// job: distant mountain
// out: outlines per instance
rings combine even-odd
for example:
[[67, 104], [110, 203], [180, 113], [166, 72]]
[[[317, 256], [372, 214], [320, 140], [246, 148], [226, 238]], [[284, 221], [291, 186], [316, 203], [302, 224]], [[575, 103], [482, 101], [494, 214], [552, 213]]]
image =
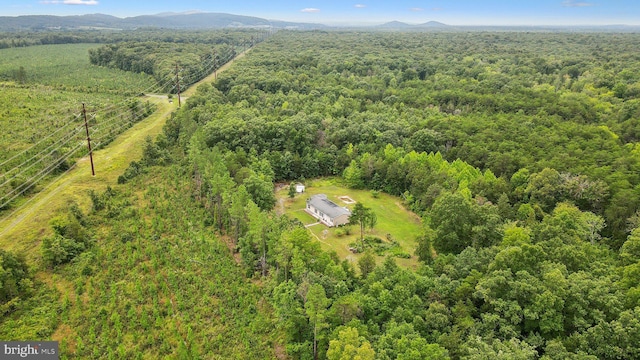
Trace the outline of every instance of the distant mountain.
[[438, 28], [442, 28], [449, 27], [449, 25], [440, 22], [434, 21], [431, 21], [421, 24], [415, 26], [419, 27]]
[[92, 28], [127, 29], [132, 29], [149, 27], [183, 29], [206, 29], [229, 28], [265, 28], [269, 27], [305, 29], [320, 29], [328, 27], [321, 24], [299, 23], [280, 21], [272, 21], [256, 17], [245, 16], [222, 13], [206, 13], [194, 11], [183, 13], [165, 13], [154, 15], [148, 15], [124, 18], [101, 14], [95, 14], [76, 16], [59, 16], [37, 15], [10, 17], [0, 17], [0, 31], [61, 29], [68, 30]]
[[196, 10], [190, 10], [192, 11], [178, 12], [167, 12], [156, 14], [154, 15], [156, 16], [163, 17], [179, 15], [188, 15], [202, 13], [204, 12]]
[[393, 21], [378, 25], [374, 27], [378, 29], [401, 30], [411, 30], [442, 29], [449, 28], [449, 25], [435, 21], [431, 21], [421, 24], [408, 24], [403, 22], [397, 21]]
[[392, 29], [402, 29], [411, 28], [415, 26], [403, 22], [397, 21], [392, 21], [376, 26], [377, 28]]
[[[94, 14], [71, 16], [32, 15], [11, 17], [5, 16], [0, 16], [0, 31], [39, 31], [52, 29], [67, 30], [92, 29], [106, 29], [127, 30], [141, 28], [192, 29], [249, 28], [268, 28], [310, 30], [336, 28], [316, 23], [299, 23], [223, 13], [209, 13], [197, 11], [187, 11], [182, 13], [169, 12], [157, 14], [123, 18], [102, 14]], [[615, 25], [601, 26], [453, 26], [435, 21], [431, 21], [420, 24], [410, 24], [398, 21], [392, 21], [376, 26], [345, 26], [341, 28], [366, 29], [388, 31], [396, 30], [401, 31], [540, 31], [545, 32], [554, 31], [587, 32], [591, 31], [614, 32], [640, 32], [640, 26]]]
[[39, 30], [57, 28], [72, 28], [95, 27], [116, 27], [121, 19], [112, 16], [101, 14], [89, 14], [91, 15], [72, 16], [58, 17], [60, 16], [38, 15], [32, 15], [13, 17], [0, 17], [0, 30], [4, 31], [25, 30]]

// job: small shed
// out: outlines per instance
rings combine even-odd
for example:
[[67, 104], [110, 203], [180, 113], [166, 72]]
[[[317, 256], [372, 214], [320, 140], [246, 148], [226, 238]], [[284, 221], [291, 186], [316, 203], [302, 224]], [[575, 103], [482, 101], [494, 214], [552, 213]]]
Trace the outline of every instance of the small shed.
[[295, 186], [296, 193], [304, 193], [306, 189], [305, 185], [301, 183], [296, 183]]

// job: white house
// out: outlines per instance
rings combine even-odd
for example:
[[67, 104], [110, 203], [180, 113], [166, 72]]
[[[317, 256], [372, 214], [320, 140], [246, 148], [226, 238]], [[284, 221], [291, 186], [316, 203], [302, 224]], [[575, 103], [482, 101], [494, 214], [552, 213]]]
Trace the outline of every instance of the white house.
[[330, 200], [323, 194], [319, 194], [313, 196], [307, 200], [305, 211], [317, 219], [322, 223], [330, 227], [342, 225], [349, 223], [349, 219], [351, 212], [347, 208], [341, 207]]

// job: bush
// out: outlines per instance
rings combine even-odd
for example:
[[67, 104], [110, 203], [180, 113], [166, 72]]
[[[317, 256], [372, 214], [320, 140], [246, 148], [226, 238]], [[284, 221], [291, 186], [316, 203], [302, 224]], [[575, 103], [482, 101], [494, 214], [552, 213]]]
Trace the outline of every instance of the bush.
[[384, 241], [380, 238], [375, 236], [369, 235], [368, 235], [364, 237], [364, 241], [366, 245], [372, 246], [375, 244], [382, 244], [383, 242]]
[[81, 243], [86, 246], [90, 243], [90, 236], [88, 232], [82, 225], [78, 219], [73, 215], [74, 214], [69, 213], [67, 215], [59, 216], [52, 219], [50, 223], [55, 233], [59, 236], [74, 240], [76, 242]]
[[[393, 240], [387, 242], [380, 238], [376, 236], [369, 235], [364, 238], [363, 245], [360, 241], [354, 242], [349, 244], [350, 250], [355, 253], [361, 253], [370, 249], [378, 256], [384, 256], [387, 251], [391, 251], [393, 256], [397, 257], [406, 258], [411, 258], [411, 255], [405, 252], [397, 241]], [[393, 239], [388, 233], [387, 237]]]
[[78, 205], [75, 201], [70, 201], [68, 205], [69, 213], [81, 224], [79, 225], [85, 226], [86, 224], [86, 219], [84, 214]]
[[410, 259], [411, 257], [412, 256], [408, 253], [400, 250], [401, 251], [393, 251], [392, 255], [398, 258]]
[[139, 175], [144, 173], [145, 169], [143, 165], [142, 166], [139, 162], [133, 161], [129, 164], [129, 166], [128, 167], [123, 174], [118, 177], [118, 184], [123, 184], [134, 178]]
[[[0, 250], [0, 304], [10, 303], [17, 304], [12, 300], [30, 295], [33, 287], [33, 283], [30, 279], [29, 270], [24, 256], [15, 254], [11, 252]], [[8, 305], [3, 310], [9, 311], [12, 305]], [[0, 311], [1, 315], [5, 311]]]
[[52, 267], [61, 264], [69, 262], [86, 249], [85, 248], [84, 244], [64, 237], [60, 235], [57, 235], [52, 238], [45, 238], [42, 243], [41, 247], [41, 251], [44, 263], [48, 266]]
[[89, 276], [94, 273], [94, 269], [93, 265], [95, 262], [95, 255], [92, 253], [87, 251], [80, 254], [75, 258], [74, 257], [73, 261], [76, 265], [76, 270], [83, 276]]
[[351, 252], [356, 254], [364, 252], [365, 247], [363, 247], [361, 243], [359, 241], [357, 242], [353, 242], [349, 244], [349, 249]]
[[93, 190], [90, 190], [89, 193], [90, 198], [92, 202], [92, 210], [95, 212], [102, 210], [105, 206], [105, 202], [102, 196], [101, 196]]
[[161, 149], [158, 144], [154, 143], [150, 136], [146, 136], [145, 143], [143, 147], [143, 154], [142, 158], [141, 163], [148, 166], [161, 165], [165, 165], [168, 161], [169, 155], [166, 149]]

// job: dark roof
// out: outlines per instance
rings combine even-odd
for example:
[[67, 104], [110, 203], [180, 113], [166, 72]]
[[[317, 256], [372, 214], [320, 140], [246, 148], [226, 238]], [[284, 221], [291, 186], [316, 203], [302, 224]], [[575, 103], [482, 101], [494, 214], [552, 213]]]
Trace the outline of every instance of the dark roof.
[[313, 196], [306, 202], [311, 205], [328, 216], [332, 219], [336, 218], [342, 215], [350, 215], [351, 213], [349, 210], [336, 204], [327, 198], [327, 196], [323, 194], [319, 194]]

